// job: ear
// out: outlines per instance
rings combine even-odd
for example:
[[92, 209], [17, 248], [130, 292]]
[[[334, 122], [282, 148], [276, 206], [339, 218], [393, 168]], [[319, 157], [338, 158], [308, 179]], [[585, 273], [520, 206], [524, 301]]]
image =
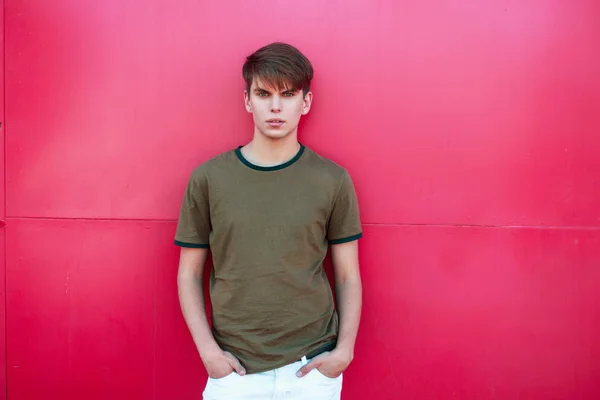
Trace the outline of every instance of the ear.
[[244, 90], [244, 99], [245, 107], [247, 112], [252, 113], [252, 107], [250, 101], [250, 97], [247, 91], [248, 90]]
[[312, 104], [313, 96], [312, 92], [309, 91], [304, 97], [303, 103], [302, 114], [305, 115], [309, 113]]

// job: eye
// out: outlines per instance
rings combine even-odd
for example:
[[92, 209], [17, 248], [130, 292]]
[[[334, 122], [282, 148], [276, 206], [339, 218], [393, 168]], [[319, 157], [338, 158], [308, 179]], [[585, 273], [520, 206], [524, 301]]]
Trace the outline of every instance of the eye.
[[292, 97], [296, 94], [293, 92], [285, 92], [284, 95], [286, 97]]
[[267, 97], [268, 95], [268, 93], [266, 92], [259, 92], [257, 93], [259, 97]]

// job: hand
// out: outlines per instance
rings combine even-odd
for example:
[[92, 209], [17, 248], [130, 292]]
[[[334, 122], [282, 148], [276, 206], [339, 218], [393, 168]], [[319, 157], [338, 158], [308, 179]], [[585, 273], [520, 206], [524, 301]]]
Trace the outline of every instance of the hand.
[[237, 358], [230, 353], [230, 352], [219, 350], [201, 358], [203, 362], [208, 374], [210, 378], [219, 379], [231, 374], [234, 370], [236, 372], [241, 376], [245, 374], [246, 372]]
[[325, 352], [314, 358], [297, 372], [297, 376], [300, 377], [304, 376], [312, 370], [316, 368], [319, 372], [328, 377], [333, 379], [339, 377], [347, 368], [352, 360], [352, 357], [350, 353], [335, 348], [332, 352]]

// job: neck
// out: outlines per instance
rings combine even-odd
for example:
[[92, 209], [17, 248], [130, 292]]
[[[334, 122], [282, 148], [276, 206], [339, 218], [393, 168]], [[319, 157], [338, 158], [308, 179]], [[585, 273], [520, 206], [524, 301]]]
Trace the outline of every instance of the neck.
[[244, 157], [250, 162], [256, 165], [265, 167], [274, 166], [285, 163], [294, 157], [300, 149], [300, 145], [298, 141], [296, 133], [291, 133], [285, 137], [276, 139], [268, 138], [259, 132], [255, 132], [253, 139], [245, 146], [241, 150]]

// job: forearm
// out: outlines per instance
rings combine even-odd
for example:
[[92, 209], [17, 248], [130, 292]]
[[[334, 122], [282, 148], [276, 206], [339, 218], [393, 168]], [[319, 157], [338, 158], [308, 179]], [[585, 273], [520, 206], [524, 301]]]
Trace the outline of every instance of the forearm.
[[195, 275], [190, 273], [180, 273], [178, 276], [178, 291], [180, 303], [183, 315], [194, 342], [199, 352], [201, 357], [204, 357], [212, 352], [220, 350], [220, 349], [213, 336], [207, 318], [204, 297], [204, 291], [201, 277]]
[[338, 338], [337, 348], [348, 353], [352, 359], [354, 355], [354, 348], [360, 322], [362, 303], [362, 285], [360, 276], [356, 276], [344, 280], [336, 281], [336, 293], [337, 305], [340, 323]]

